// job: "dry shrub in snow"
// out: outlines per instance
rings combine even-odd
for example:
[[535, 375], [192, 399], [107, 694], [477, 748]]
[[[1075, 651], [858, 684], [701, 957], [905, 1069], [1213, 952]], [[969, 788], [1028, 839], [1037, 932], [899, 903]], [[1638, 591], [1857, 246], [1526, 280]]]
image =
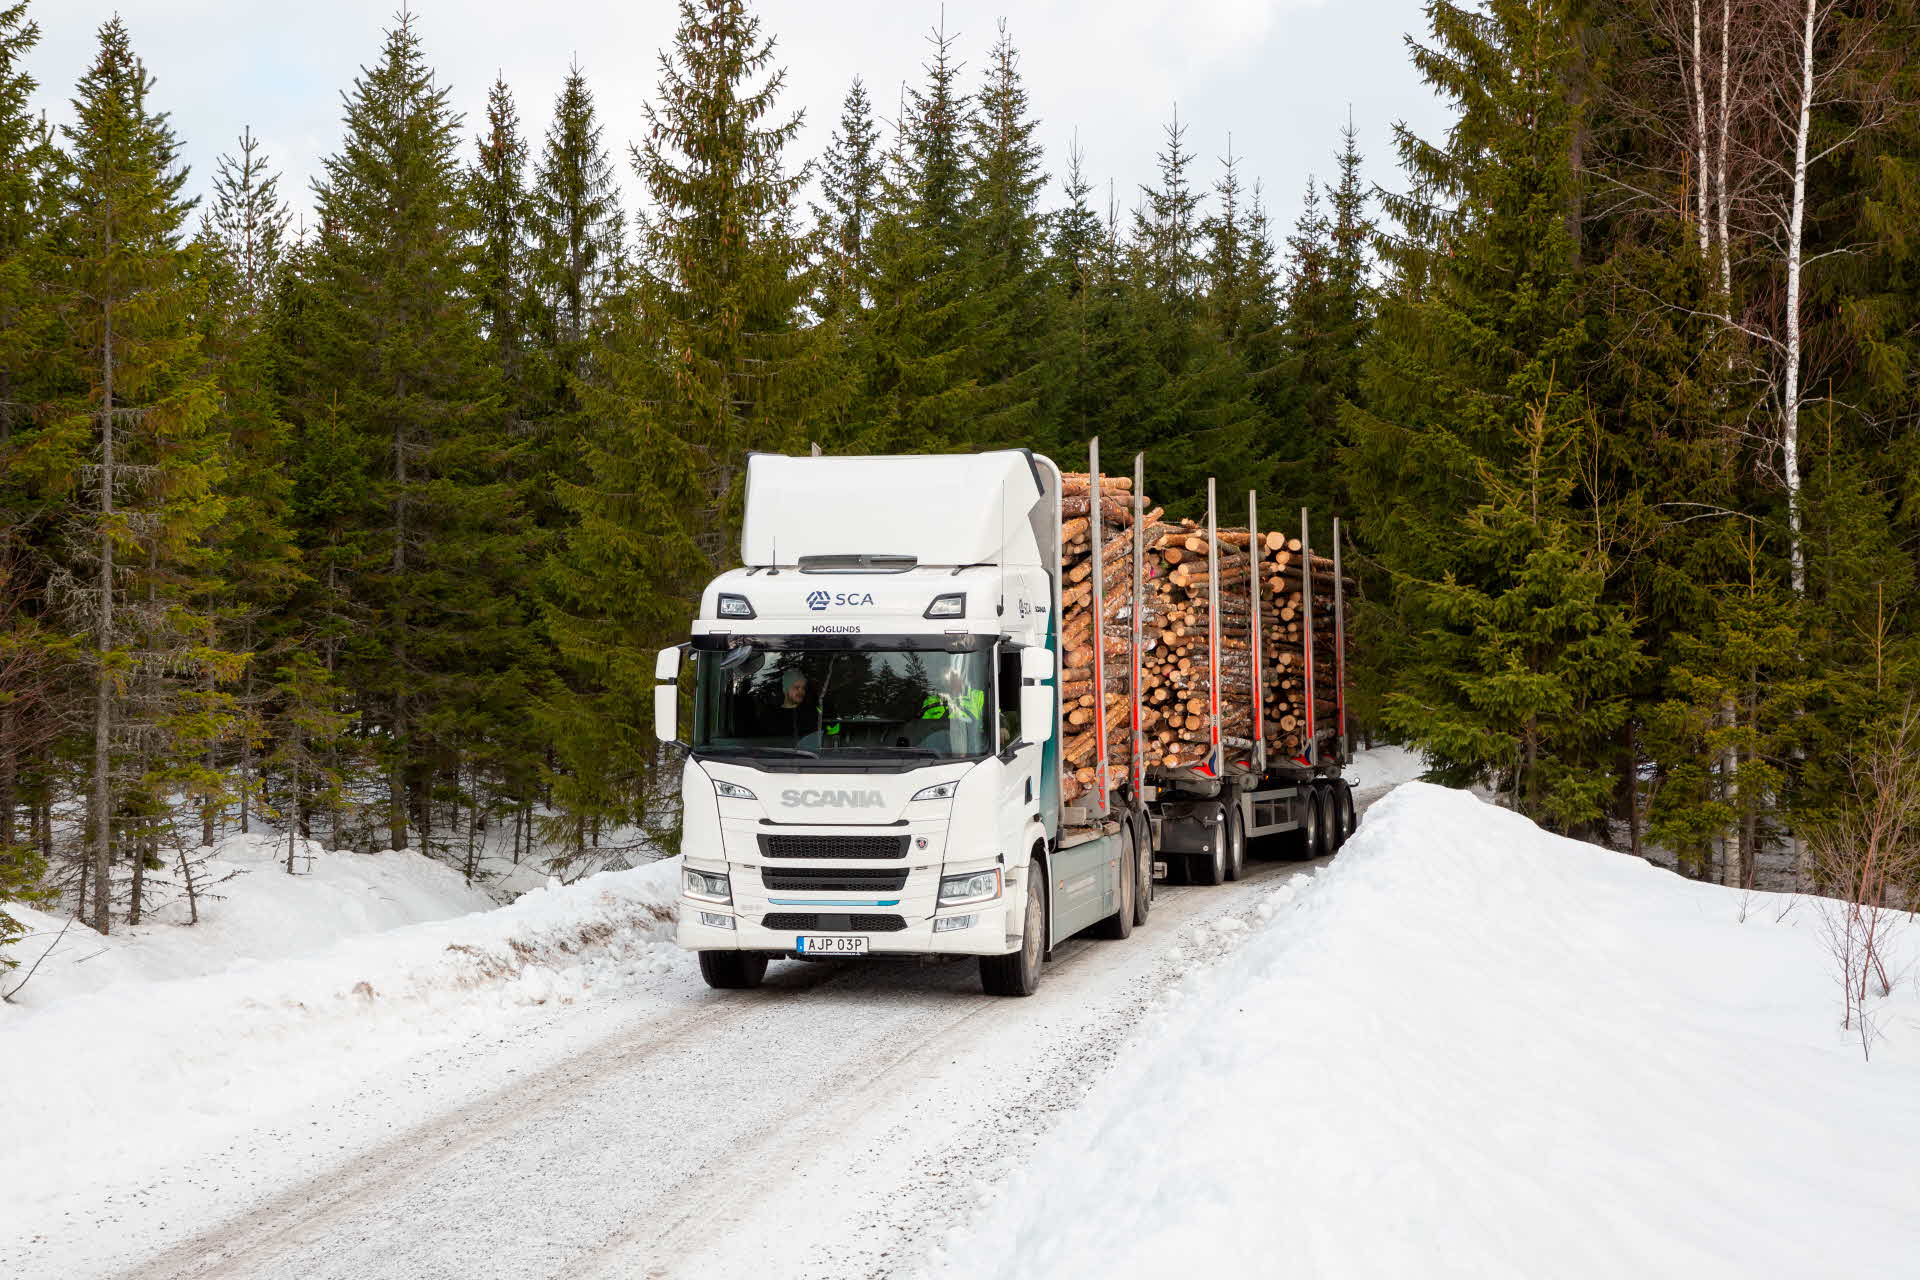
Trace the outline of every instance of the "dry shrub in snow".
[[1906, 921], [1916, 871], [1920, 871], [1920, 714], [1910, 702], [1895, 721], [1870, 736], [1866, 750], [1849, 761], [1850, 795], [1838, 815], [1814, 825], [1807, 841], [1808, 867], [1821, 891], [1832, 896], [1821, 902], [1823, 932], [1843, 995], [1843, 1027], [1858, 1030], [1864, 1052], [1870, 1053], [1874, 1031], [1865, 1006], [1869, 998], [1890, 995], [1897, 974], [1889, 971], [1889, 936]]

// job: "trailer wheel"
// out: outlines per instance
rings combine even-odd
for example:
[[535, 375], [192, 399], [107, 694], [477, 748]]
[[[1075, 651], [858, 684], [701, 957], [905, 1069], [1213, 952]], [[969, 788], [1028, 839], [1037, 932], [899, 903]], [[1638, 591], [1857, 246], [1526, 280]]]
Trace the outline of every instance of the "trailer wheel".
[[1331, 848], [1337, 852], [1346, 842], [1353, 830], [1350, 790], [1343, 782], [1335, 781], [1327, 784], [1326, 797], [1330, 812], [1332, 833]]
[[1143, 926], [1149, 918], [1154, 890], [1154, 853], [1150, 841], [1151, 826], [1142, 822], [1133, 825], [1134, 836], [1133, 842], [1136, 858], [1136, 882], [1134, 900], [1134, 922], [1136, 927]]
[[1094, 925], [1096, 935], [1105, 939], [1123, 940], [1130, 936], [1136, 922], [1135, 897], [1138, 883], [1137, 870], [1139, 855], [1131, 824], [1122, 822], [1122, 848], [1117, 878], [1117, 904], [1115, 912]]
[[717, 989], [752, 989], [761, 985], [768, 967], [768, 957], [763, 954], [740, 951], [709, 951], [698, 952], [699, 967], [703, 978], [709, 987]]
[[1357, 830], [1358, 818], [1351, 784], [1343, 781], [1339, 785], [1339, 798], [1346, 814], [1346, 834], [1349, 838]]
[[1193, 883], [1205, 885], [1220, 885], [1227, 877], [1227, 856], [1228, 834], [1224, 812], [1221, 821], [1216, 827], [1210, 843], [1214, 846], [1210, 854], [1194, 855], [1187, 860]]
[[1314, 838], [1308, 857], [1315, 859], [1329, 857], [1335, 848], [1333, 829], [1333, 807], [1332, 798], [1325, 786], [1316, 784], [1312, 789], [1312, 803], [1317, 815], [1314, 827]]
[[1046, 918], [1043, 880], [1045, 867], [1037, 861], [1030, 864], [1027, 874], [1027, 897], [1022, 945], [1019, 950], [1007, 955], [980, 957], [981, 986], [987, 995], [1028, 997], [1036, 990], [1039, 983], [1045, 948]]
[[1319, 788], [1311, 786], [1302, 787], [1301, 803], [1302, 809], [1300, 826], [1290, 837], [1292, 844], [1292, 856], [1299, 860], [1309, 860], [1321, 855], [1317, 851], [1324, 843], [1322, 828], [1324, 812]]
[[1223, 842], [1226, 847], [1225, 858], [1225, 879], [1229, 881], [1239, 881], [1245, 873], [1247, 841], [1238, 803], [1230, 799], [1226, 805], [1226, 820], [1223, 826]]

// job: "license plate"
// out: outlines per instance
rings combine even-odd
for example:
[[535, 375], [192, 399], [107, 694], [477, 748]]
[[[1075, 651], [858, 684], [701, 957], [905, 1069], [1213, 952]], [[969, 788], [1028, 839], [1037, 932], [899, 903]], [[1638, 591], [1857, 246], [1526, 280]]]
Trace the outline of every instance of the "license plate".
[[832, 935], [828, 936], [800, 936], [797, 940], [797, 952], [810, 955], [865, 955], [868, 950], [868, 937]]

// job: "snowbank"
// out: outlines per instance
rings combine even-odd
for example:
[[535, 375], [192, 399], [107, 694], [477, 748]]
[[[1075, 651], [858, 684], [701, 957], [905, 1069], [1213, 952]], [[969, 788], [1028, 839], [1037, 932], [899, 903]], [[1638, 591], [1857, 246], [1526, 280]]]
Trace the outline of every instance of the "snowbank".
[[422, 1050], [497, 1023], [503, 1009], [571, 1000], [592, 989], [685, 965], [670, 935], [679, 868], [678, 859], [534, 890], [507, 907], [342, 939], [321, 949], [265, 963], [241, 963], [205, 976], [157, 982], [117, 982], [0, 1020], [0, 1097], [7, 1098], [8, 1161], [0, 1179], [0, 1236], [9, 1217], [31, 1223], [34, 1209], [71, 1193], [104, 1168], [123, 1178], [205, 1147], [324, 1094], [341, 1091]]
[[1355, 753], [1344, 774], [1356, 791], [1366, 795], [1381, 793], [1399, 784], [1419, 778], [1428, 768], [1426, 759], [1415, 750], [1395, 745], [1382, 745]]
[[[0, 1028], [22, 1012], [117, 984], [203, 976], [233, 967], [310, 951], [348, 937], [489, 909], [495, 900], [446, 864], [412, 851], [389, 851], [371, 855], [323, 850], [316, 842], [301, 842], [295, 876], [285, 873], [286, 838], [269, 834], [235, 835], [216, 843], [194, 878], [203, 885], [198, 924], [186, 928], [190, 908], [176, 868], [150, 874], [147, 920], [132, 929], [116, 922], [116, 932], [105, 939], [75, 923], [9, 1005], [0, 1005]], [[17, 984], [60, 934], [66, 919], [13, 904], [3, 908], [27, 923], [35, 935], [4, 950], [22, 966], [0, 984]]]
[[1462, 793], [1411, 782], [1375, 806], [1340, 859], [1315, 878], [1298, 877], [1275, 895], [1273, 920], [1219, 965], [1195, 975], [1144, 1034], [1134, 1056], [1103, 1081], [939, 1261], [946, 1275], [1626, 1276], [1826, 1276], [1907, 1272], [1920, 1252], [1920, 928], [1899, 937], [1899, 986], [1873, 1009], [1881, 1032], [1870, 1061], [1839, 1023], [1840, 1003], [1814, 903], [1691, 883], [1628, 857], [1544, 834], [1523, 819]]

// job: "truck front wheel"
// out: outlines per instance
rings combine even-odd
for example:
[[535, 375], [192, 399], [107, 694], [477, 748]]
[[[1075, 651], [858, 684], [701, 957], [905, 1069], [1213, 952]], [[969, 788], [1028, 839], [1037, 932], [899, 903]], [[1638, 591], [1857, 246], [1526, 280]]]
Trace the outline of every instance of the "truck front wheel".
[[1029, 996], [1036, 990], [1039, 983], [1045, 948], [1046, 919], [1042, 865], [1037, 862], [1030, 865], [1026, 876], [1027, 896], [1021, 948], [1011, 954], [980, 957], [981, 986], [987, 994], [999, 996]]
[[739, 951], [700, 951], [698, 956], [701, 973], [708, 986], [717, 989], [752, 989], [761, 985], [768, 967], [768, 958], [762, 954]]

